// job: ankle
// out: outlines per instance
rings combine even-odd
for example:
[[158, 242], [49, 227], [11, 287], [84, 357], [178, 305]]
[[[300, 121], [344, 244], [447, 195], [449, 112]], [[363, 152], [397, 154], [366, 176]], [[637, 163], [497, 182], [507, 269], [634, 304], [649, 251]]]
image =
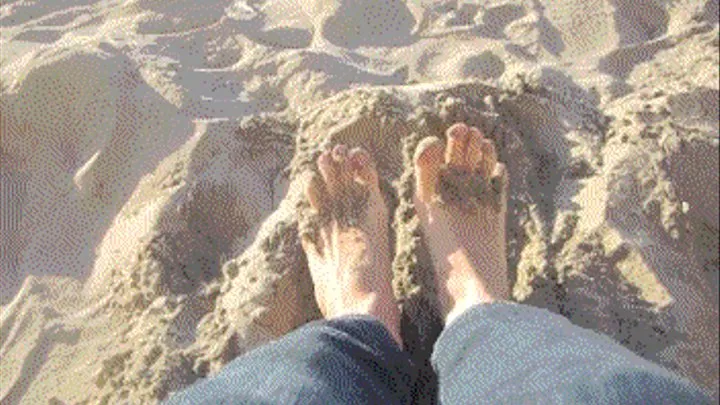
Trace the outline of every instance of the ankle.
[[400, 322], [400, 313], [393, 294], [391, 291], [384, 294], [373, 293], [367, 296], [363, 302], [359, 303], [358, 310], [365, 314], [373, 316], [383, 324], [400, 347], [402, 347], [402, 341], [399, 328]]

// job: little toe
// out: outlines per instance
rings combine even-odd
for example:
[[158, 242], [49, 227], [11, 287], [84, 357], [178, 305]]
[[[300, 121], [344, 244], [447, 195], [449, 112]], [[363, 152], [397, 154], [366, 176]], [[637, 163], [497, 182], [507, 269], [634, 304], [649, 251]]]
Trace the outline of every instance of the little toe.
[[469, 129], [465, 123], [457, 123], [449, 128], [446, 133], [448, 139], [447, 144], [445, 160], [448, 165], [459, 167], [466, 167], [465, 153], [468, 141]]
[[322, 257], [322, 253], [323, 247], [320, 239], [317, 243], [307, 234], [303, 234], [300, 238], [301, 245], [308, 259], [312, 261]]
[[482, 157], [480, 161], [479, 168], [481, 174], [485, 179], [489, 179], [493, 173], [496, 167], [498, 160], [497, 153], [493, 142], [484, 138], [481, 143], [481, 153]]
[[356, 181], [371, 188], [371, 190], [379, 190], [378, 176], [373, 159], [365, 149], [357, 147], [359, 148], [354, 148], [350, 151], [349, 156], [350, 166]]
[[472, 127], [469, 131], [469, 137], [468, 144], [466, 152], [466, 160], [468, 167], [472, 170], [478, 169], [480, 165], [482, 158], [482, 144], [485, 139], [479, 129]]
[[439, 182], [440, 174], [444, 160], [445, 146], [440, 138], [434, 137], [426, 137], [418, 145], [415, 152], [414, 158], [416, 177], [416, 191], [419, 199], [424, 202], [429, 203], [437, 192], [437, 186]]
[[[326, 213], [330, 206], [329, 202], [326, 200], [327, 196], [326, 188], [325, 184], [320, 175], [314, 173], [306, 177], [305, 194], [311, 206], [318, 214], [323, 215]], [[301, 234], [301, 244], [309, 260], [315, 260], [321, 257], [324, 244], [322, 239], [309, 233]]]
[[327, 191], [325, 189], [325, 185], [322, 179], [318, 175], [313, 175], [308, 182], [306, 187], [305, 192], [311, 207], [320, 213], [325, 209], [325, 203], [324, 199], [326, 196]]
[[323, 180], [326, 186], [326, 190], [331, 197], [336, 194], [339, 186], [339, 181], [338, 176], [339, 166], [332, 157], [331, 150], [322, 152], [317, 161], [317, 165]]
[[509, 185], [509, 176], [507, 170], [506, 165], [502, 163], [496, 163], [493, 173], [490, 179], [494, 189], [499, 194], [504, 198], [506, 197]]

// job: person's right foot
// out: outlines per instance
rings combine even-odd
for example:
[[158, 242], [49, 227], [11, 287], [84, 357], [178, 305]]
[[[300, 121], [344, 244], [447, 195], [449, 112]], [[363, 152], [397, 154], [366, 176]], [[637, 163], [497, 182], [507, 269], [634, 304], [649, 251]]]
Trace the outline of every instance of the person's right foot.
[[[510, 295], [506, 257], [505, 225], [507, 194], [507, 176], [505, 166], [497, 161], [497, 156], [493, 143], [485, 138], [478, 129], [459, 122], [447, 130], [447, 147], [438, 137], [430, 137], [422, 140], [415, 153], [416, 187], [414, 202], [424, 236], [433, 261], [441, 311], [447, 324], [473, 305], [509, 299]], [[455, 195], [454, 201], [440, 202], [441, 179], [448, 179], [458, 173], [465, 173], [458, 177], [480, 176], [484, 181], [475, 182], [486, 189], [474, 196], [467, 194]], [[477, 202], [468, 200], [476, 198]]]
[[365, 149], [357, 148], [349, 151], [345, 145], [337, 145], [330, 151], [322, 152], [317, 161], [320, 176], [313, 176], [307, 185], [306, 195], [313, 209], [324, 219], [315, 238], [305, 235], [301, 236], [301, 243], [307, 257], [318, 306], [325, 317], [329, 319], [346, 315], [361, 314], [372, 315], [383, 323], [396, 341], [402, 346], [400, 331], [400, 314], [392, 288], [392, 276], [388, 226], [388, 210], [379, 187], [379, 178], [373, 159]]

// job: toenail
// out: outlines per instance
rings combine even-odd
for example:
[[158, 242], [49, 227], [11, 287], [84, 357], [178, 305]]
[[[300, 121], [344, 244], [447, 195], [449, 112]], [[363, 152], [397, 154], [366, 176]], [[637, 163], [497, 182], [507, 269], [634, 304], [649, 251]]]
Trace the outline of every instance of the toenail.
[[364, 162], [363, 162], [356, 158], [352, 158], [350, 162], [351, 166], [352, 169], [358, 171], [362, 169], [365, 165]]
[[433, 153], [434, 153], [438, 156], [434, 156], [437, 157], [441, 155], [440, 150], [439, 148], [433, 147], [428, 147], [420, 153], [417, 160], [424, 163], [429, 163], [434, 157], [433, 158]]
[[448, 135], [453, 138], [458, 139], [463, 137], [467, 134], [468, 130], [468, 126], [463, 123], [459, 123], [454, 125], [453, 125], [448, 132]]
[[347, 146], [346, 146], [342, 144], [335, 146], [333, 149], [332, 154], [335, 159], [339, 161], [344, 159], [347, 157], [348, 151]]
[[326, 151], [322, 152], [318, 159], [318, 162], [324, 163], [328, 163], [331, 156], [329, 151]]
[[414, 159], [417, 162], [425, 163], [429, 163], [431, 159], [439, 158], [441, 159], [444, 153], [444, 143], [439, 138], [435, 137], [430, 137], [422, 140], [418, 145], [415, 152]]
[[365, 154], [357, 154], [353, 156], [352, 157], [352, 162], [354, 167], [359, 169], [368, 166], [370, 163], [370, 157]]
[[368, 163], [370, 158], [368, 153], [364, 151], [365, 150], [358, 148], [354, 148], [350, 153], [351, 158], [359, 162], [360, 162], [364, 165]]

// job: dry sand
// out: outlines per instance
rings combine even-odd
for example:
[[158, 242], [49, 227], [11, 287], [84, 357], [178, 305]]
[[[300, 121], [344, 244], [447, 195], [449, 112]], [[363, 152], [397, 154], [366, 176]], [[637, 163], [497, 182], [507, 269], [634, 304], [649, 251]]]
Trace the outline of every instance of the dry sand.
[[277, 0], [70, 1], [8, 0], [0, 4], [0, 118], [2, 141], [0, 145], [0, 404], [153, 403], [218, 370], [232, 359], [319, 316], [298, 234], [310, 226], [298, 179], [306, 174], [320, 149], [332, 141], [363, 146], [375, 154], [393, 216], [395, 292], [403, 308], [403, 335], [417, 361], [424, 363], [440, 326], [435, 314], [429, 264], [411, 202], [413, 170], [410, 160], [421, 137], [439, 135], [455, 120], [478, 124], [496, 143], [510, 174], [508, 257], [517, 301], [550, 309], [692, 379], [718, 399], [718, 0], [684, 0], [304, 1]]

